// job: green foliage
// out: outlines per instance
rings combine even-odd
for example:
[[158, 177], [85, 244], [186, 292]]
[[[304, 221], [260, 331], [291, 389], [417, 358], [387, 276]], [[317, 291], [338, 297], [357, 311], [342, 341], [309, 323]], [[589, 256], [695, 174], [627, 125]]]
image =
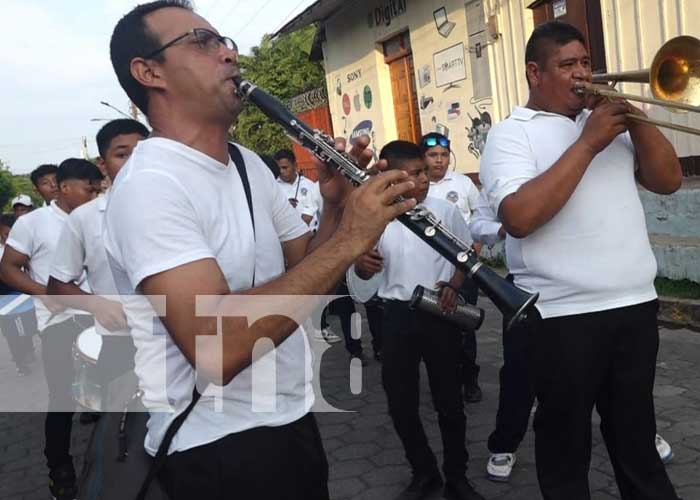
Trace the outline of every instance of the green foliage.
[[7, 166], [0, 160], [0, 207], [5, 207], [10, 200], [15, 196], [15, 188], [12, 181], [12, 175]]
[[657, 278], [655, 281], [655, 285], [657, 292], [660, 296], [666, 296], [689, 299], [700, 299], [700, 283], [694, 282], [687, 279], [679, 280], [673, 280], [666, 278]]
[[[315, 31], [313, 25], [304, 29], [284, 35], [273, 41], [270, 35], [264, 35], [260, 45], [252, 48], [250, 56], [239, 55], [239, 63], [246, 78], [282, 101], [326, 84], [323, 66], [319, 63], [309, 61], [309, 54]], [[239, 116], [232, 135], [234, 140], [258, 153], [272, 154], [280, 148], [290, 148], [290, 142], [279, 125], [274, 124], [253, 105], [249, 103]]]

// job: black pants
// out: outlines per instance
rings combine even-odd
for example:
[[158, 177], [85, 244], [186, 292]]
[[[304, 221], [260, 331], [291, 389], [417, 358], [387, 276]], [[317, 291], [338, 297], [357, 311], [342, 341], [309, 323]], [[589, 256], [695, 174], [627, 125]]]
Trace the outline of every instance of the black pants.
[[90, 326], [90, 319], [71, 319], [46, 328], [41, 332], [42, 350], [42, 357], [49, 395], [49, 401], [45, 424], [45, 454], [50, 471], [60, 467], [72, 465], [72, 459], [70, 453], [70, 446], [73, 412], [75, 405], [72, 393], [72, 385], [74, 378], [74, 372], [72, 354], [72, 347], [79, 333], [84, 329]]
[[387, 396], [389, 412], [414, 473], [429, 474], [437, 470], [436, 458], [429, 445], [419, 414], [419, 364], [422, 359], [425, 363], [434, 407], [437, 412], [444, 450], [443, 470], [447, 478], [457, 479], [464, 477], [468, 458], [465, 442], [466, 419], [461, 395], [460, 364], [462, 334], [456, 327], [438, 317], [419, 311], [410, 311], [406, 302], [386, 301], [384, 310], [382, 379]]
[[[476, 362], [477, 354], [477, 344], [474, 330], [467, 330], [463, 332], [462, 381], [465, 387], [477, 383], [480, 367]], [[478, 289], [471, 279], [466, 278], [461, 288], [460, 293], [469, 304], [476, 305], [478, 297]]]
[[33, 335], [37, 332], [35, 310], [33, 308], [23, 313], [17, 314], [10, 314], [0, 317], [0, 329], [5, 337], [9, 348], [12, 359], [18, 369], [25, 368], [29, 362], [32, 353], [34, 349], [33, 340]]
[[534, 338], [533, 326], [541, 321], [538, 314], [535, 310], [534, 315], [528, 322], [513, 327], [510, 332], [506, 332], [506, 326], [510, 318], [503, 318], [503, 364], [499, 373], [499, 405], [496, 417], [496, 428], [489, 437], [488, 448], [493, 453], [515, 453], [527, 431], [529, 419], [535, 396], [532, 364], [532, 345]]
[[365, 304], [368, 324], [372, 338], [372, 346], [375, 353], [380, 353], [382, 349], [382, 331], [383, 321], [384, 305], [382, 300], [376, 296]]
[[214, 442], [188, 450], [174, 453], [168, 457], [159, 476], [162, 485], [172, 500], [216, 499], [297, 500], [328, 500], [328, 465], [315, 419], [311, 413], [297, 421], [280, 427], [260, 427], [229, 435]]
[[351, 356], [357, 356], [361, 355], [363, 350], [361, 340], [352, 338], [351, 331], [351, 324], [352, 314], [356, 312], [356, 308], [352, 299], [349, 295], [347, 284], [343, 281], [338, 286], [334, 295], [344, 296], [333, 301], [322, 313], [322, 328], [327, 326], [326, 314], [332, 314], [337, 315], [339, 319], [346, 349]]
[[546, 319], [536, 328], [534, 358], [535, 380], [538, 405], [534, 425], [536, 436], [536, 458], [539, 483], [545, 500], [590, 500], [588, 477], [591, 453], [591, 415], [594, 405], [601, 417], [601, 431], [606, 444], [622, 500], [675, 500], [677, 496], [655, 448], [656, 423], [652, 393], [659, 340], [656, 318], [658, 301], [599, 312]]

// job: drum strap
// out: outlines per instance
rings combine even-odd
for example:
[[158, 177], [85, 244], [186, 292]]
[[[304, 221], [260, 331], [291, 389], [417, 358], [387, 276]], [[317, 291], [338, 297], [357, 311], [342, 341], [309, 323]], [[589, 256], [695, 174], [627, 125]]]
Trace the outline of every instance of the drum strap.
[[[193, 388], [192, 399], [184, 411], [177, 416], [169, 426], [153, 460], [147, 476], [144, 481], [135, 500], [145, 500], [149, 488], [167, 459], [167, 452], [176, 434], [194, 407], [201, 395], [198, 390], [195, 382], [195, 387]], [[231, 158], [235, 164], [242, 181], [250, 214], [254, 235], [255, 233], [255, 224], [250, 185], [245, 166], [240, 150], [236, 145], [229, 143], [228, 147]], [[255, 271], [253, 274], [253, 287], [255, 280]]]

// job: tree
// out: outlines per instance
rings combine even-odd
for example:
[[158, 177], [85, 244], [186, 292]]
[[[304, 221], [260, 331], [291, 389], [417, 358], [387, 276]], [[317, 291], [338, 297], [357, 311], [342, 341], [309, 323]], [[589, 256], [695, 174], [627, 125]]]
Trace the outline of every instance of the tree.
[[[282, 101], [296, 96], [302, 93], [325, 85], [325, 75], [323, 67], [320, 63], [309, 61], [309, 55], [316, 28], [310, 26], [295, 32], [282, 35], [275, 40], [268, 34], [264, 35], [260, 45], [252, 48], [250, 56], [239, 55], [239, 63], [246, 78]], [[240, 114], [232, 135], [235, 141], [260, 154], [272, 154], [280, 148], [290, 148], [290, 141], [284, 134], [283, 129], [269, 120], [263, 113], [252, 104], [248, 104]]]
[[32, 200], [34, 207], [39, 207], [43, 205], [44, 201], [42, 197], [36, 192], [30, 178], [29, 174], [16, 174], [11, 177], [15, 188], [15, 193], [18, 194], [22, 193], [28, 195]]
[[0, 160], [0, 207], [5, 207], [10, 200], [15, 196], [16, 191], [13, 183], [12, 176], [11, 172], [9, 171], [9, 167]]

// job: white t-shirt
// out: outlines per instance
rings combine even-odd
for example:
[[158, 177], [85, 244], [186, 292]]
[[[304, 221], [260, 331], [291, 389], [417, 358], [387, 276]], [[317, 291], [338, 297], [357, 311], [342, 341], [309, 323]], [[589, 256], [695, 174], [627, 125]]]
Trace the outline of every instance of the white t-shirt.
[[[645, 302], [657, 298], [653, 283], [657, 267], [648, 238], [644, 213], [635, 179], [635, 149], [627, 132], [615, 138], [611, 144], [594, 158], [571, 197], [557, 215], [526, 238], [518, 239], [506, 236], [506, 253], [509, 271], [514, 275], [516, 285], [526, 290], [540, 292], [537, 308], [545, 318], [601, 311]], [[584, 110], [574, 120], [562, 115], [516, 107], [510, 117], [492, 128], [481, 161], [481, 179], [490, 205], [495, 214], [505, 197], [517, 191], [520, 186], [550, 168], [580, 136], [591, 112]]]
[[[41, 285], [47, 286], [52, 260], [57, 248], [60, 234], [69, 215], [61, 209], [55, 200], [50, 205], [39, 208], [17, 219], [10, 232], [6, 244], [29, 258], [28, 270], [30, 278]], [[68, 320], [74, 315], [87, 313], [73, 309], [69, 309], [53, 315], [46, 307], [40, 299], [34, 298], [39, 332], [47, 327]], [[84, 275], [77, 281], [84, 291], [90, 291]]]
[[[55, 278], [65, 283], [76, 281], [87, 272], [87, 279], [93, 294], [105, 296], [109, 300], [117, 300], [118, 292], [107, 260], [102, 237], [103, 220], [109, 192], [73, 210], [67, 219], [60, 236], [58, 245], [53, 258], [50, 274]], [[128, 330], [110, 331], [95, 320], [96, 331], [101, 335], [125, 336], [129, 334]]]
[[[139, 143], [113, 185], [105, 216], [105, 245], [117, 288], [122, 293], [138, 294], [123, 301], [136, 348], [135, 367], [144, 394], [143, 402], [151, 411], [145, 448], [154, 455], [170, 422], [190, 401], [195, 379], [194, 369], [170, 337], [161, 321], [152, 317], [138, 286], [147, 277], [200, 259], [215, 258], [231, 290], [238, 291], [257, 285], [270, 281], [286, 271], [281, 243], [305, 235], [309, 230], [279, 188], [267, 166], [252, 152], [239, 146], [250, 183], [255, 221], [254, 234], [242, 181], [233, 162], [224, 165], [204, 154], [175, 141], [162, 138], [150, 138]], [[295, 421], [307, 413], [313, 404], [310, 351], [303, 331], [299, 329], [275, 349], [254, 363], [268, 362], [276, 355], [276, 410], [266, 413], [254, 412], [252, 405], [252, 366], [245, 369], [224, 387], [206, 389], [170, 445], [170, 453], [206, 444], [229, 434], [260, 426], [279, 426]], [[215, 397], [220, 389], [223, 396], [218, 402]]]
[[491, 246], [499, 242], [501, 238], [498, 233], [502, 225], [500, 221], [489, 204], [484, 192], [482, 191], [473, 210], [472, 215], [468, 223], [471, 235], [475, 241]]
[[465, 221], [469, 221], [472, 212], [477, 203], [479, 195], [479, 191], [470, 178], [465, 175], [456, 173], [449, 170], [439, 182], [430, 182], [429, 196], [436, 198], [444, 199], [456, 205], [459, 209]]
[[288, 183], [284, 181], [279, 177], [276, 179], [278, 184], [282, 189], [287, 199], [297, 199], [298, 201], [296, 208], [297, 212], [301, 215], [307, 215], [315, 218], [319, 210], [317, 198], [317, 194], [318, 189], [316, 183], [297, 173], [297, 179], [292, 183]]
[[[438, 281], [450, 281], [456, 269], [452, 264], [400, 222], [394, 221], [387, 226], [378, 243], [377, 250], [383, 257], [384, 267], [378, 285], [378, 294], [380, 298], [405, 301], [409, 301], [417, 284], [432, 290]], [[452, 232], [469, 246], [472, 242], [467, 225], [456, 207], [446, 201], [428, 196], [422, 204], [427, 208]]]

